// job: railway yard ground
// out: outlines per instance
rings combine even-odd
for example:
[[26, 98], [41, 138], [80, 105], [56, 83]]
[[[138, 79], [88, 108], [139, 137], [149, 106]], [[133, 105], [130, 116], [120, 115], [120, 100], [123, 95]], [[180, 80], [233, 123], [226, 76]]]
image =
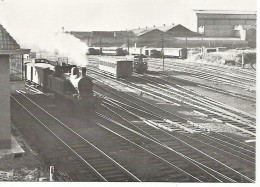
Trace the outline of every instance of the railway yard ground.
[[[94, 85], [93, 90], [99, 101], [95, 110], [87, 110], [74, 106], [51, 93], [42, 92], [33, 85], [27, 82], [25, 90], [18, 90], [11, 95], [11, 109], [14, 132], [24, 144], [25, 156], [11, 161], [14, 166], [7, 161], [0, 167], [0, 171], [10, 171], [10, 168], [26, 168], [32, 170], [36, 169], [41, 177], [46, 176], [49, 166], [55, 166], [54, 177], [56, 181], [122, 181], [157, 181], [180, 182], [236, 182], [251, 183], [255, 181], [256, 96], [256, 73], [248, 67], [242, 68], [192, 62], [187, 60], [165, 59], [164, 69], [162, 65], [162, 59], [148, 58], [148, 72], [144, 74], [133, 73], [131, 77], [125, 79], [117, 78], [98, 70], [97, 56], [88, 56], [87, 74], [93, 79]], [[125, 57], [110, 57], [121, 59]]]

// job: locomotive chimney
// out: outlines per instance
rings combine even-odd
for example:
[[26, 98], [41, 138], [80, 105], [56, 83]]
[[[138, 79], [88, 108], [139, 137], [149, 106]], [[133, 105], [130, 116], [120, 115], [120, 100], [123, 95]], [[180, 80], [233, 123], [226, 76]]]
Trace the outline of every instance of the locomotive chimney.
[[81, 69], [82, 73], [82, 76], [85, 77], [86, 75], [86, 67], [82, 67]]
[[78, 77], [79, 73], [79, 69], [77, 67], [73, 67], [71, 70], [71, 75], [75, 75], [73, 76], [77, 75]]

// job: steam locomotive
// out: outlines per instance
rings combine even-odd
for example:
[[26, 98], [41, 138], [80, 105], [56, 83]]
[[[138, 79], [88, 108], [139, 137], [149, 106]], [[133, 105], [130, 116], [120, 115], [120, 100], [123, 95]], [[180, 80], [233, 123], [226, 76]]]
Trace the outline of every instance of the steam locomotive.
[[34, 63], [26, 63], [24, 70], [25, 78], [30, 82], [36, 85], [40, 88], [45, 92], [49, 92], [49, 91], [54, 93], [56, 97], [59, 97], [71, 102], [77, 106], [82, 108], [94, 110], [98, 102], [97, 98], [93, 93], [93, 83], [91, 78], [86, 75], [86, 68], [80, 68], [75, 65], [64, 64], [54, 65], [51, 64], [46, 61], [40, 61], [40, 62], [36, 60]]

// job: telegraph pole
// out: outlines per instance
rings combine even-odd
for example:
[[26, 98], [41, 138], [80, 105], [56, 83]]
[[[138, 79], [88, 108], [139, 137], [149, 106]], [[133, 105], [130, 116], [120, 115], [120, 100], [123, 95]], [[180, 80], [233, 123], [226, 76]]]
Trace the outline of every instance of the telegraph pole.
[[128, 52], [128, 56], [130, 54], [129, 51], [129, 32], [127, 35], [127, 42]]
[[102, 55], [102, 36], [100, 35], [99, 45], [100, 47], [100, 55]]
[[164, 69], [164, 42], [163, 33], [161, 33], [161, 37], [162, 47], [162, 51], [161, 49], [162, 53], [163, 67], [163, 71]]

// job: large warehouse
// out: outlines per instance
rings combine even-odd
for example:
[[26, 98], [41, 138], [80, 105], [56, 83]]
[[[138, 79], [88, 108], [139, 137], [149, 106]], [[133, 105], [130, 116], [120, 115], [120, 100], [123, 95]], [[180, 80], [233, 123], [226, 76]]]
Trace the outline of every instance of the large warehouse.
[[107, 46], [114, 47], [125, 46], [129, 44], [130, 47], [136, 46], [141, 47], [145, 46], [152, 47], [161, 47], [163, 41], [165, 47], [175, 47], [175, 41], [176, 41], [175, 37], [197, 37], [201, 35], [192, 31], [180, 24], [176, 25], [172, 24], [173, 25], [167, 25], [148, 27], [134, 29], [123, 31], [102, 31], [82, 32], [78, 32], [72, 31], [69, 33], [80, 39], [84, 42], [89, 46], [103, 47]]
[[256, 12], [252, 11], [242, 11], [220, 10], [194, 10], [197, 16], [197, 26], [198, 32], [202, 34], [206, 37], [237, 37], [235, 30], [235, 26], [240, 25], [255, 25], [256, 23]]

